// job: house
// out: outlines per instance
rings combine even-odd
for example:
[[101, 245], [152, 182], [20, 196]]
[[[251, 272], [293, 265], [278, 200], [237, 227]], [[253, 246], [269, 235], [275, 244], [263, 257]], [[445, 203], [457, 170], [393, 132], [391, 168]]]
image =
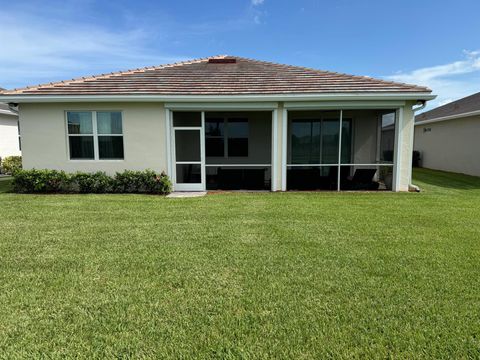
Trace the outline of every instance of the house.
[[422, 167], [480, 176], [480, 92], [436, 108], [418, 115], [415, 119], [415, 149], [420, 151], [421, 163]]
[[[17, 156], [21, 155], [20, 142], [19, 128], [18, 121], [18, 114], [13, 110], [6, 104], [0, 103], [0, 159], [9, 156]], [[0, 89], [1, 92], [4, 89]]]
[[[175, 190], [188, 191], [221, 189], [290, 190], [327, 190], [382, 189], [407, 192], [410, 186], [415, 106], [435, 97], [429, 88], [363, 77], [222, 55], [165, 65], [138, 69], [4, 91], [0, 96], [0, 101], [18, 104], [22, 131], [23, 164], [25, 168], [47, 168], [69, 171], [102, 171], [112, 173], [126, 169], [139, 170], [148, 168], [171, 175]], [[389, 141], [382, 141], [383, 136], [390, 137]]]

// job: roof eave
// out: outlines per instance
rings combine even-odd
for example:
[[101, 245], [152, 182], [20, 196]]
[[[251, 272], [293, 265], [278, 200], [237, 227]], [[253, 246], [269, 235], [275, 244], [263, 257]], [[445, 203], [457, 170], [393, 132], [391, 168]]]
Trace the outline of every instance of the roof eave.
[[480, 115], [480, 110], [475, 110], [477, 111], [465, 112], [466, 113], [453, 114], [448, 116], [438, 117], [430, 119], [418, 121], [415, 122], [415, 126], [424, 125], [431, 123], [439, 122], [444, 121], [462, 118]]
[[174, 102], [204, 102], [213, 101], [217, 102], [270, 101], [302, 101], [345, 100], [431, 100], [437, 97], [429, 92], [408, 92], [386, 93], [358, 92], [356, 93], [342, 93], [288, 94], [218, 95], [157, 95], [141, 94], [135, 95], [131, 94], [127, 95], [101, 95], [97, 94], [81, 95], [46, 95], [6, 94], [0, 94], [0, 101], [4, 102], [25, 103], [77, 102], [82, 102], [86, 101], [93, 102]]

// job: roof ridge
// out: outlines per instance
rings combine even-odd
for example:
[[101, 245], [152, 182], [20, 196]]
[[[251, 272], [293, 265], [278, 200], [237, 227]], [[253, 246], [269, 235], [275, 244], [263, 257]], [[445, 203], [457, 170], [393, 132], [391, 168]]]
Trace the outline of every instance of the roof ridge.
[[216, 58], [221, 58], [228, 57], [228, 55], [215, 55], [212, 56], [181, 61], [179, 62], [156, 65], [152, 66], [148, 66], [141, 68], [123, 70], [107, 73], [96, 75], [84, 76], [73, 78], [70, 80], [64, 80], [53, 82], [37, 84], [38, 85], [27, 86], [19, 88], [15, 88], [11, 90], [3, 89], [2, 88], [0, 92], [3, 94], [10, 94], [18, 92], [25, 90], [37, 90], [42, 87], [47, 86], [63, 85], [67, 85], [78, 82], [82, 82], [90, 80], [107, 79], [114, 76], [118, 76], [130, 74], [137, 72], [143, 72], [177, 66], [181, 66], [208, 61], [209, 59]]

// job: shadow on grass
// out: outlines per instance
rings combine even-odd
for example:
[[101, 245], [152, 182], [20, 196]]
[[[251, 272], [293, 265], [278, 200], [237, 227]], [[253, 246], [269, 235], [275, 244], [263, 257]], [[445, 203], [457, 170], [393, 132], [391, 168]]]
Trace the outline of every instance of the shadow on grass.
[[414, 168], [413, 171], [414, 183], [416, 181], [420, 182], [437, 187], [454, 189], [461, 190], [476, 190], [480, 189], [480, 177], [473, 176], [457, 173], [421, 168]]

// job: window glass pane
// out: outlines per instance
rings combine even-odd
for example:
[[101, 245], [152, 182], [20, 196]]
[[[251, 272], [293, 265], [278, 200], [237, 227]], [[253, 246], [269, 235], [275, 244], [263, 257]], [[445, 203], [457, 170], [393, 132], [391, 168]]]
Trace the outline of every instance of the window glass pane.
[[323, 120], [322, 135], [322, 164], [337, 164], [338, 162], [339, 131], [339, 119], [329, 120]]
[[67, 112], [68, 128], [68, 134], [93, 134], [92, 117], [92, 112]]
[[201, 164], [176, 164], [176, 183], [201, 183]]
[[200, 130], [175, 130], [175, 137], [176, 161], [201, 161], [200, 144]]
[[98, 141], [99, 159], [123, 159], [124, 157], [123, 140], [123, 136], [99, 136]]
[[311, 164], [320, 163], [320, 136], [321, 122], [318, 120], [301, 120], [303, 121], [293, 120], [291, 126], [291, 158], [293, 164]]
[[224, 119], [206, 119], [205, 124], [205, 132], [206, 136], [224, 136]]
[[223, 157], [224, 155], [224, 139], [222, 138], [209, 138], [207, 137], [205, 141], [206, 149], [206, 156], [209, 157]]
[[94, 159], [94, 149], [93, 136], [69, 136], [70, 159]]
[[248, 138], [249, 134], [249, 130], [248, 121], [247, 119], [228, 119], [228, 134], [229, 138]]
[[201, 126], [201, 112], [173, 112], [173, 126], [176, 127]]
[[249, 128], [248, 119], [239, 118], [237, 119], [228, 119], [228, 129], [227, 127], [228, 135], [228, 156], [233, 157], [248, 157], [248, 146]]
[[97, 112], [97, 130], [98, 134], [122, 134], [122, 116], [121, 112]]

